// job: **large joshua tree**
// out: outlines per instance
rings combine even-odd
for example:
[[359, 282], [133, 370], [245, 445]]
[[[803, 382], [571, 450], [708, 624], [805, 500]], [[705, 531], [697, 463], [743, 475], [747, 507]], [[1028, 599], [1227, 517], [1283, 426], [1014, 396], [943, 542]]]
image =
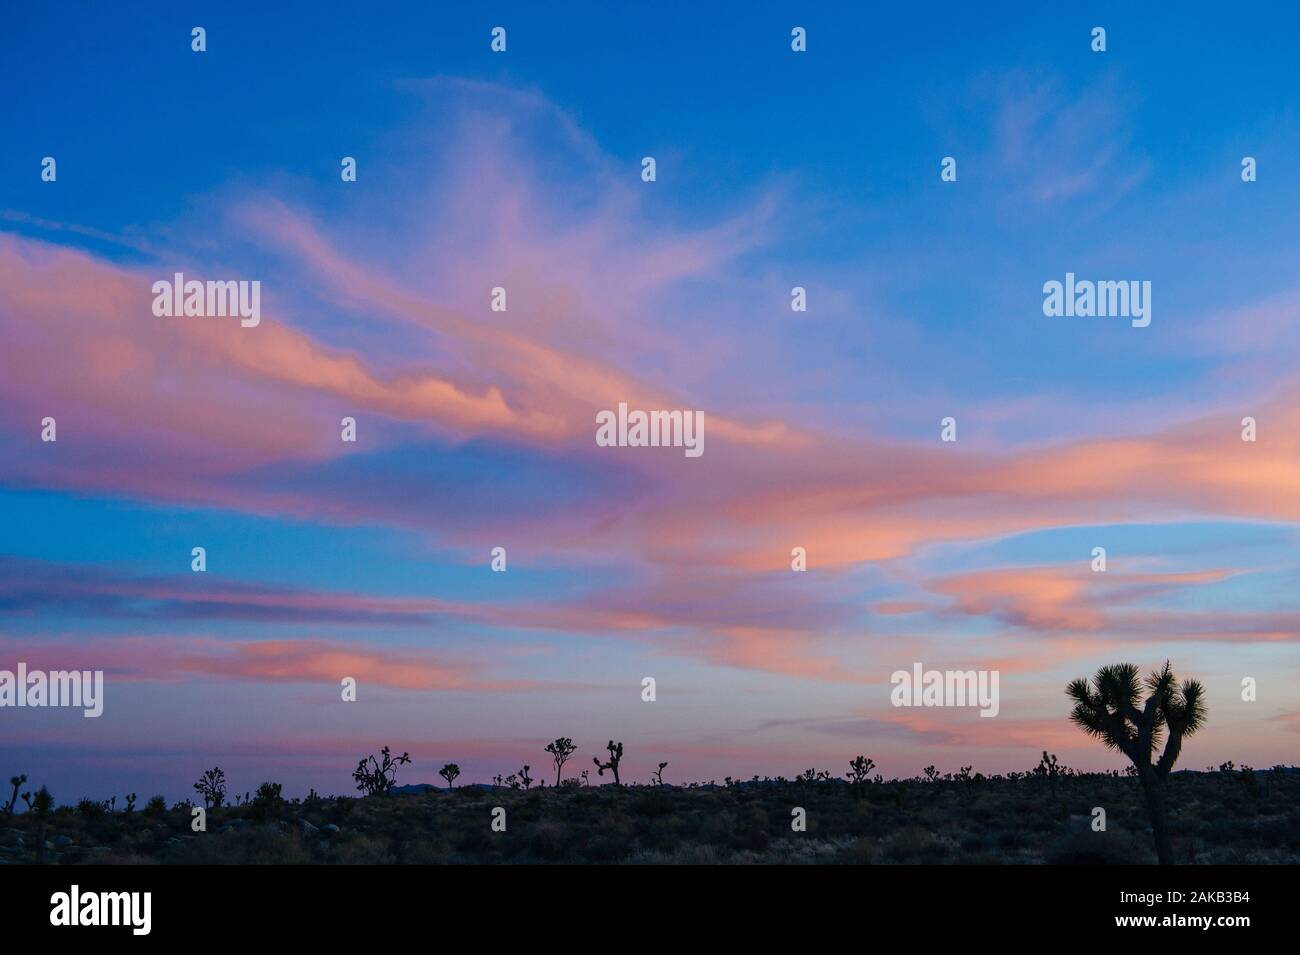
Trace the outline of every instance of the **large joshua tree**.
[[[1138, 667], [1127, 663], [1100, 667], [1091, 685], [1085, 677], [1072, 681], [1067, 687], [1067, 694], [1075, 703], [1070, 719], [1109, 748], [1119, 750], [1134, 763], [1151, 819], [1156, 851], [1160, 864], [1172, 864], [1173, 856], [1165, 805], [1165, 782], [1180, 753], [1183, 740], [1205, 725], [1204, 687], [1196, 680], [1184, 680], [1179, 687], [1168, 660], [1160, 671], [1154, 671], [1143, 681], [1139, 681]], [[1164, 751], [1153, 761], [1163, 737]], [[1143, 686], [1148, 694], [1142, 701]]]

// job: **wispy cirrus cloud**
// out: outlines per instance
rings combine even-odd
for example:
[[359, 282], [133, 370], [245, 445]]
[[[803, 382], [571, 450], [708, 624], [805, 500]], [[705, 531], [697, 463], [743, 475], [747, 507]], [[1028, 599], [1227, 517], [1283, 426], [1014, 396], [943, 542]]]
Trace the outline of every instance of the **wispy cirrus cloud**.
[[[592, 590], [576, 601], [482, 608], [468, 603], [280, 592], [235, 585], [179, 593], [164, 581], [96, 581], [72, 573], [53, 590], [113, 613], [277, 622], [420, 623], [445, 615], [503, 626], [644, 635], [690, 630], [702, 636], [689, 650], [714, 663], [829, 680], [858, 680], [863, 674], [821, 644], [861, 624], [867, 614], [827, 577], [790, 578], [790, 548], [805, 547], [812, 571], [837, 573], [918, 554], [935, 544], [971, 542], [1073, 524], [1215, 516], [1282, 521], [1300, 519], [1300, 401], [1286, 391], [1255, 410], [1268, 424], [1253, 446], [1240, 442], [1235, 408], [1119, 439], [1061, 437], [1050, 445], [968, 449], [819, 427], [815, 414], [792, 403], [779, 417], [757, 420], [722, 403], [704, 407], [709, 451], [702, 465], [676, 455], [599, 453], [591, 439], [595, 411], [624, 401], [647, 407], [692, 407], [697, 401], [672, 386], [688, 348], [655, 340], [660, 305], [682, 284], [722, 282], [775, 233], [780, 199], [762, 192], [735, 215], [694, 227], [669, 226], [647, 214], [641, 199], [603, 168], [577, 204], [549, 199], [550, 183], [512, 147], [551, 106], [524, 96], [516, 118], [489, 121], [472, 102], [438, 186], [409, 197], [409, 211], [387, 232], [371, 223], [364, 248], [351, 241], [348, 223], [279, 197], [240, 195], [228, 207], [225, 227], [246, 235], [270, 277], [263, 325], [249, 330], [215, 319], [157, 319], [149, 311], [151, 281], [176, 269], [208, 277], [238, 267], [211, 259], [212, 238], [146, 267], [11, 235], [0, 237], [0, 327], [11, 346], [0, 357], [0, 422], [11, 450], [0, 473], [12, 485], [102, 491], [160, 502], [196, 504], [330, 523], [378, 523], [415, 530], [441, 545], [476, 552], [503, 537], [547, 561], [618, 564], [630, 584]], [[546, 499], [523, 513], [437, 485], [435, 461], [395, 473], [385, 452], [425, 448], [430, 441], [517, 449], [589, 491]], [[998, 133], [1003, 162], [1038, 164], [1041, 149], [1070, 153], [1069, 118], [1104, 116], [1106, 97], [1089, 95], [1065, 109], [1049, 87], [1003, 90]], [[1057, 577], [988, 580], [1004, 587], [998, 603], [964, 598], [969, 614], [1025, 625], [1092, 627], [1104, 618]], [[366, 444], [352, 449], [337, 440], [343, 414], [360, 417]], [[1041, 198], [1074, 196], [1091, 185], [1085, 168], [1068, 187], [1035, 187]], [[60, 419], [60, 443], [41, 445], [35, 423], [48, 413]], [[487, 311], [488, 291], [497, 283], [509, 285], [509, 311]], [[339, 329], [362, 318], [368, 333], [364, 344]], [[584, 170], [604, 163], [586, 144], [579, 151]], [[743, 339], [734, 364], [744, 374]]]

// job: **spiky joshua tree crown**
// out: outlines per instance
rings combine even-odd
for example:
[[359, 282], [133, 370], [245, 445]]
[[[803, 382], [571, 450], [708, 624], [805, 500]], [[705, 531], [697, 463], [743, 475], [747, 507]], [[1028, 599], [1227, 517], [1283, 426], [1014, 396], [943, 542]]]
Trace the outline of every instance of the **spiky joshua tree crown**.
[[[1178, 757], [1184, 738], [1193, 735], [1206, 721], [1205, 693], [1201, 682], [1187, 679], [1179, 686], [1168, 660], [1161, 670], [1152, 672], [1145, 680], [1139, 681], [1137, 666], [1128, 663], [1105, 666], [1099, 669], [1091, 685], [1086, 678], [1075, 679], [1067, 687], [1067, 694], [1075, 703], [1071, 716], [1071, 721], [1110, 748], [1118, 750], [1130, 759], [1144, 779], [1154, 774], [1162, 778], [1168, 775]], [[1167, 733], [1164, 749], [1153, 766], [1153, 757]], [[1141, 699], [1144, 686], [1147, 694], [1145, 701]]]

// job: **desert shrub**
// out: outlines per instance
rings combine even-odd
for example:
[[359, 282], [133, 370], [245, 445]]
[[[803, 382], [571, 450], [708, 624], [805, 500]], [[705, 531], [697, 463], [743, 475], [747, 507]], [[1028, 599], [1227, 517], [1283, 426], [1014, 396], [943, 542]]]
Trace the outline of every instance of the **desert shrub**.
[[362, 834], [351, 834], [332, 849], [331, 861], [347, 864], [372, 865], [390, 865], [396, 863], [389, 841], [380, 837]]
[[585, 845], [585, 862], [610, 864], [620, 862], [629, 856], [636, 847], [635, 841], [629, 838], [623, 838], [619, 833], [602, 831], [590, 836]]
[[480, 858], [496, 847], [494, 843], [494, 834], [490, 832], [488, 825], [485, 820], [482, 824], [468, 824], [459, 833], [454, 844], [457, 851], [473, 859]]
[[692, 844], [688, 843], [679, 846], [666, 858], [656, 859], [659, 863], [682, 865], [718, 865], [727, 861], [726, 857], [715, 846], [707, 844]]
[[403, 862], [412, 865], [444, 865], [454, 861], [452, 857], [452, 848], [445, 840], [437, 838], [421, 838], [404, 847], [403, 856]]
[[529, 852], [541, 860], [554, 861], [563, 858], [567, 851], [567, 831], [560, 823], [550, 820], [543, 820], [534, 826], [528, 842]]
[[894, 862], [909, 862], [936, 861], [945, 854], [943, 847], [937, 843], [932, 833], [918, 826], [907, 826], [898, 830], [885, 841], [884, 851], [887, 859]]
[[1117, 865], [1136, 864], [1149, 862], [1149, 852], [1135, 845], [1131, 834], [1112, 825], [1106, 832], [1093, 832], [1086, 821], [1061, 828], [1048, 842], [1043, 855], [1045, 863], [1060, 865]]
[[251, 803], [252, 812], [255, 817], [262, 818], [271, 818], [278, 815], [283, 807], [284, 801], [281, 796], [282, 786], [278, 783], [264, 782], [258, 789]]
[[666, 815], [674, 811], [674, 799], [672, 794], [666, 791], [657, 789], [640, 790], [629, 804], [629, 808], [632, 813], [653, 818]]
[[1019, 829], [1013, 829], [1000, 832], [997, 837], [997, 843], [1002, 849], [1012, 851], [1024, 849], [1029, 846], [1029, 841], [1025, 833]]
[[771, 839], [769, 818], [767, 812], [758, 805], [752, 805], [737, 815], [732, 842], [735, 848], [756, 851], [762, 851], [768, 848]]
[[848, 864], [858, 864], [867, 865], [876, 863], [876, 848], [875, 841], [868, 837], [861, 837], [854, 840], [842, 853], [839, 861]]

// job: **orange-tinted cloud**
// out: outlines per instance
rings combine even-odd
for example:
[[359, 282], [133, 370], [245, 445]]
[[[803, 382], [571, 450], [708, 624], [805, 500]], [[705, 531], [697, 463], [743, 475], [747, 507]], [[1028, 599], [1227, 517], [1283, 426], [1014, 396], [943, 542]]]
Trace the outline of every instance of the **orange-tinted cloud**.
[[193, 678], [217, 677], [238, 682], [323, 683], [337, 686], [344, 677], [353, 677], [360, 684], [407, 690], [443, 691], [462, 690], [523, 690], [547, 685], [536, 681], [486, 678], [483, 665], [425, 652], [368, 647], [323, 640], [277, 640], [255, 641], [170, 637], [116, 637], [82, 641], [56, 640], [7, 640], [2, 644], [7, 658], [27, 662], [29, 669], [105, 670], [106, 678], [115, 681], [175, 681]]
[[954, 575], [929, 582], [929, 590], [950, 598], [949, 613], [991, 618], [1041, 635], [1068, 634], [1097, 634], [1134, 641], [1215, 640], [1227, 642], [1276, 642], [1300, 639], [1300, 614], [1292, 611], [1227, 609], [1212, 611], [1142, 608], [1140, 601], [1227, 580], [1237, 572], [1223, 569], [1172, 573], [1126, 572], [1116, 567], [1105, 573], [1094, 573], [1083, 563], [1066, 566], [1004, 568]]

